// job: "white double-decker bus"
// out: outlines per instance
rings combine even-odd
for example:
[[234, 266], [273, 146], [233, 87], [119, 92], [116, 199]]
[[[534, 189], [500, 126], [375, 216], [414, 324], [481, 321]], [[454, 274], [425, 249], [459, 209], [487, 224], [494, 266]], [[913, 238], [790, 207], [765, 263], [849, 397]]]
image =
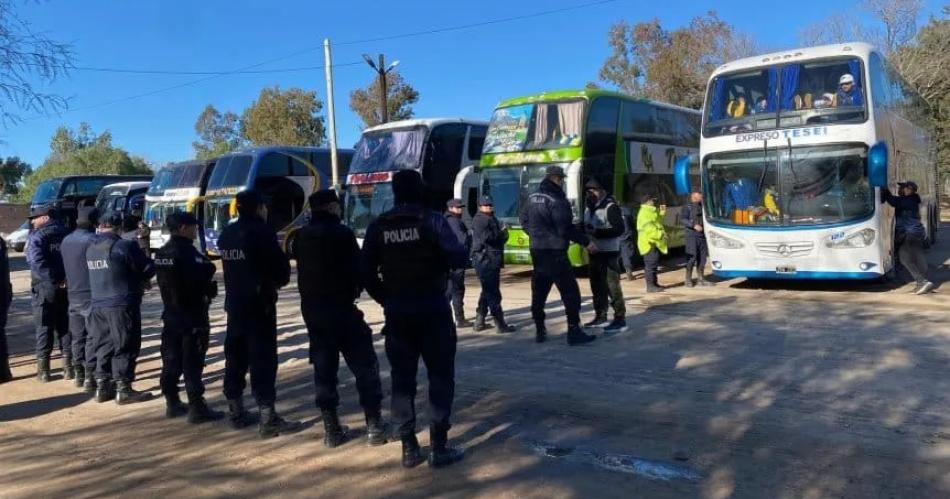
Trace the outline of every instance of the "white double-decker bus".
[[[894, 209], [881, 201], [884, 187], [896, 194], [898, 181], [916, 181], [922, 201], [921, 218], [933, 239], [939, 219], [935, 154], [926, 123], [924, 103], [874, 48], [862, 42], [800, 49], [743, 59], [720, 66], [711, 76], [706, 99], [698, 164], [701, 175], [707, 236], [713, 272], [722, 277], [810, 279], [878, 279], [894, 267]], [[680, 193], [689, 189], [689, 172], [696, 164], [681, 158], [676, 167], [677, 187]]]

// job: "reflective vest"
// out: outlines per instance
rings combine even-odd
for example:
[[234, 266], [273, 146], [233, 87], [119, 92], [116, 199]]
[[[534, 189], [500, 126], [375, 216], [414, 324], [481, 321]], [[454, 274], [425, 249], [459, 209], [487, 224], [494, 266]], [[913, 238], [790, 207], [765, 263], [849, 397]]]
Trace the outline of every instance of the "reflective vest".
[[[589, 227], [596, 229], [613, 229], [614, 227], [610, 222], [607, 215], [609, 207], [616, 206], [615, 202], [612, 198], [608, 197], [599, 206], [592, 210], [588, 208], [585, 212], [585, 224]], [[620, 252], [620, 243], [623, 237], [622, 233], [620, 236], [605, 238], [598, 238], [591, 235], [591, 242], [602, 252]]]

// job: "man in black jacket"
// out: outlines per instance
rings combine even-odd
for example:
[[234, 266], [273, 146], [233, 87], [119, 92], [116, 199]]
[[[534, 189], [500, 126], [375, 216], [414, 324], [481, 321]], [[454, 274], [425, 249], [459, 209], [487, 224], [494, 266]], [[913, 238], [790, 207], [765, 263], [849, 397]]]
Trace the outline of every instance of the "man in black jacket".
[[64, 378], [69, 379], [72, 374], [72, 363], [71, 340], [68, 329], [68, 300], [62, 256], [60, 250], [62, 240], [68, 234], [68, 230], [58, 218], [50, 205], [40, 205], [31, 210], [30, 219], [32, 230], [27, 239], [26, 258], [31, 270], [32, 309], [36, 334], [37, 377], [40, 382], [50, 382], [50, 358], [54, 342], [54, 335], [58, 337], [60, 349], [64, 359]]
[[[604, 332], [608, 334], [621, 332], [626, 329], [624, 297], [620, 285], [620, 275], [622, 268], [620, 258], [621, 240], [625, 232], [624, 219], [620, 207], [596, 179], [590, 179], [585, 186], [586, 195], [585, 228], [595, 249], [590, 253], [589, 276], [595, 312], [595, 319], [584, 327], [604, 327]], [[608, 324], [607, 313], [608, 303], [613, 309], [613, 318]]]
[[[224, 414], [209, 409], [204, 398], [205, 387], [202, 378], [210, 336], [209, 305], [217, 294], [217, 283], [213, 279], [216, 272], [216, 266], [195, 248], [194, 242], [198, 235], [198, 220], [189, 212], [174, 212], [166, 218], [165, 225], [170, 234], [170, 239], [156, 253], [157, 278], [164, 307], [162, 317], [164, 322], [161, 341], [162, 370], [160, 383], [166, 402], [166, 417], [172, 418], [187, 414], [189, 423], [196, 424], [221, 419]], [[180, 401], [178, 383], [183, 375], [188, 401], [187, 407]]]
[[92, 395], [95, 391], [96, 346], [94, 342], [88, 340], [88, 323], [91, 310], [91, 296], [88, 270], [86, 260], [86, 251], [96, 237], [95, 230], [98, 219], [98, 213], [94, 207], [82, 207], [77, 210], [77, 228], [62, 240], [61, 252], [68, 288], [69, 316], [69, 328], [72, 341], [72, 348], [76, 385], [83, 388], [85, 392]]
[[243, 191], [236, 196], [238, 219], [223, 229], [218, 240], [218, 247], [223, 263], [226, 296], [227, 328], [225, 343], [225, 362], [224, 393], [229, 403], [230, 419], [233, 428], [239, 429], [251, 423], [243, 404], [243, 394], [246, 383], [245, 379], [249, 369], [253, 395], [256, 399], [260, 414], [259, 433], [262, 439], [298, 431], [303, 427], [299, 422], [283, 420], [276, 411], [276, 376], [278, 367], [276, 309], [278, 290], [290, 281], [290, 264], [278, 243], [276, 233], [266, 224], [267, 208], [256, 191]]
[[[464, 308], [465, 280], [466, 268], [450, 269], [447, 290], [447, 294], [454, 310], [456, 328], [471, 327], [471, 323], [465, 319]], [[461, 245], [465, 247], [467, 251], [471, 249], [472, 243], [472, 234], [462, 218], [464, 203], [459, 199], [452, 199], [447, 202], [447, 210], [445, 216], [449, 226]]]
[[566, 175], [560, 166], [549, 166], [546, 171], [546, 177], [541, 183], [537, 192], [530, 195], [520, 218], [521, 224], [530, 239], [530, 251], [533, 263], [531, 312], [536, 326], [536, 342], [546, 341], [545, 313], [544, 308], [552, 285], [556, 285], [564, 303], [568, 326], [567, 340], [569, 345], [577, 345], [592, 342], [596, 338], [583, 332], [580, 322], [581, 295], [567, 253], [569, 242], [575, 242], [593, 250], [588, 237], [574, 225], [572, 208], [562, 188]]
[[310, 360], [314, 367], [314, 382], [316, 390], [316, 405], [320, 409], [325, 430], [324, 445], [331, 448], [343, 444], [348, 438], [346, 427], [340, 425], [337, 410], [339, 401], [337, 372], [341, 353], [354, 376], [367, 427], [367, 443], [374, 446], [386, 444], [387, 429], [381, 418], [382, 391], [378, 362], [372, 339], [372, 332], [355, 303], [362, 291], [361, 277], [359, 269], [360, 251], [354, 232], [341, 223], [341, 204], [335, 190], [325, 190], [312, 194], [309, 202], [312, 213], [310, 224], [300, 229], [295, 237], [294, 252], [298, 273], [298, 289], [301, 295], [301, 311], [308, 330], [310, 345]]
[[502, 226], [494, 214], [493, 199], [486, 195], [480, 199], [478, 212], [473, 219], [473, 240], [471, 252], [472, 261], [481, 284], [481, 293], [477, 305], [474, 331], [481, 331], [487, 328], [485, 322], [487, 313], [491, 311], [497, 333], [515, 332], [516, 328], [506, 323], [502, 306], [502, 297], [500, 289], [500, 272], [504, 263], [504, 247], [509, 237], [507, 226]]
[[5, 331], [9, 306], [12, 300], [12, 285], [10, 281], [10, 275], [7, 248], [5, 241], [0, 237], [0, 384], [12, 381], [13, 377], [9, 365], [9, 354]]
[[927, 237], [926, 230], [921, 220], [920, 206], [922, 201], [918, 193], [918, 187], [915, 182], [910, 181], [898, 183], [899, 189], [897, 196], [893, 195], [888, 188], [882, 189], [882, 200], [895, 208], [895, 237], [900, 262], [912, 276], [915, 282], [915, 286], [912, 293], [918, 295], [929, 293], [936, 285], [927, 279], [928, 267], [924, 250]]
[[695, 285], [692, 278], [693, 270], [697, 271], [699, 286], [713, 286], [712, 282], [706, 280], [704, 276], [704, 270], [708, 254], [708, 249], [705, 235], [702, 211], [703, 196], [701, 192], [695, 191], [690, 194], [689, 202], [681, 208], [680, 219], [685, 232], [685, 250], [688, 257], [686, 268], [685, 286], [690, 289]]

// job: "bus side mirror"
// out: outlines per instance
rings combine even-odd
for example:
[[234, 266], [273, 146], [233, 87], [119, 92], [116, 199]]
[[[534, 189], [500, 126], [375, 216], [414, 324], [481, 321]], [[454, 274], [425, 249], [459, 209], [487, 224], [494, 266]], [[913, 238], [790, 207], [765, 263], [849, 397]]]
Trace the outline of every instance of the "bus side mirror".
[[867, 171], [868, 179], [871, 187], [887, 187], [887, 182], [888, 150], [887, 145], [883, 142], [879, 142], [871, 147], [868, 154]]
[[678, 157], [674, 164], [674, 186], [678, 195], [686, 195], [690, 194], [691, 190], [689, 175], [690, 157], [689, 155]]

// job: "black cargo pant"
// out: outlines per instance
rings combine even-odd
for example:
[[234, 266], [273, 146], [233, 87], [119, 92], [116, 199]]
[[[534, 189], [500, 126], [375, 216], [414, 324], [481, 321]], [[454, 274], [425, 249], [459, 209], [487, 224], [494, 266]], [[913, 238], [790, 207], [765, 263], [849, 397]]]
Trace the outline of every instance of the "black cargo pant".
[[309, 303], [303, 302], [302, 312], [309, 336], [310, 360], [314, 367], [315, 401], [317, 407], [322, 410], [334, 410], [339, 406], [338, 379], [339, 361], [341, 353], [355, 379], [361, 407], [368, 413], [379, 413], [383, 396], [378, 362], [373, 344], [372, 331], [366, 323], [362, 312], [352, 303]]
[[130, 383], [134, 381], [137, 362], [141, 345], [141, 326], [140, 307], [137, 303], [122, 306], [104, 307], [93, 307], [91, 312], [89, 325], [94, 332], [96, 343], [96, 363], [95, 376], [97, 380], [105, 380], [114, 379], [121, 382]]
[[71, 341], [68, 323], [68, 306], [67, 289], [58, 287], [52, 283], [34, 283], [32, 289], [32, 311], [34, 319], [36, 338], [36, 358], [49, 358], [52, 352], [54, 341], [54, 334], [58, 341], [59, 347], [65, 358], [72, 358]]
[[530, 250], [533, 263], [531, 308], [532, 318], [536, 324], [543, 324], [545, 317], [544, 308], [552, 285], [556, 286], [563, 302], [569, 326], [579, 326], [581, 300], [580, 291], [574, 273], [567, 256], [567, 250], [539, 250]]
[[9, 351], [7, 342], [5, 329], [8, 318], [9, 300], [13, 297], [9, 297], [0, 295], [0, 370], [9, 365]]
[[660, 258], [660, 251], [655, 247], [651, 247], [648, 253], [643, 255], [644, 267], [644, 275], [646, 284], [648, 288], [656, 286], [659, 286], [657, 274], [658, 274], [658, 269]]
[[210, 329], [206, 327], [198, 328], [183, 327], [179, 325], [170, 325], [167, 320], [162, 331], [160, 352], [162, 360], [162, 368], [160, 382], [163, 395], [168, 396], [177, 396], [179, 392], [178, 381], [184, 376], [185, 390], [190, 401], [204, 396], [205, 389], [202, 379], [205, 363], [205, 357], [209, 343]]
[[928, 267], [924, 247], [924, 239], [917, 237], [908, 237], [901, 242], [898, 252], [900, 262], [909, 272], [917, 285], [920, 286], [927, 282], [927, 275]]
[[502, 305], [502, 297], [500, 289], [500, 276], [501, 266], [490, 263], [476, 263], [475, 268], [481, 286], [481, 290], [477, 306], [477, 313], [483, 316], [490, 312], [495, 319], [497, 325], [499, 321], [503, 321], [504, 317]]
[[263, 310], [251, 310], [228, 314], [226, 335], [224, 348], [225, 356], [224, 395], [229, 400], [241, 399], [246, 385], [246, 376], [250, 371], [251, 389], [258, 405], [273, 405], [276, 400], [276, 379], [278, 363], [277, 353], [276, 312], [274, 305], [269, 305]]
[[589, 272], [589, 277], [595, 312], [600, 316], [606, 316], [608, 304], [612, 307], [615, 319], [621, 319], [625, 317], [625, 304], [620, 282], [621, 265], [619, 252], [598, 252], [590, 255]]
[[89, 322], [91, 311], [89, 300], [85, 300], [81, 302], [71, 302], [69, 307], [68, 318], [68, 327], [72, 343], [71, 345], [72, 357], [75, 365], [84, 367], [87, 373], [91, 374], [95, 371], [96, 365], [96, 346], [95, 342], [90, 340], [90, 334], [87, 323]]
[[414, 433], [416, 417], [415, 404], [417, 370], [420, 357], [425, 364], [429, 383], [429, 416], [431, 426], [448, 431], [455, 387], [455, 359], [457, 338], [448, 303], [442, 308], [424, 313], [405, 314], [387, 310], [384, 329], [386, 353], [391, 366], [392, 392], [391, 415], [401, 437]]
[[451, 302], [454, 312], [455, 317], [459, 318], [464, 316], [465, 273], [465, 269], [454, 269], [449, 272], [448, 281], [446, 291], [446, 296]]
[[694, 268], [697, 272], [702, 277], [708, 256], [708, 249], [705, 236], [687, 236], [686, 241], [686, 252], [688, 256], [686, 267], [687, 272], [691, 273]]

